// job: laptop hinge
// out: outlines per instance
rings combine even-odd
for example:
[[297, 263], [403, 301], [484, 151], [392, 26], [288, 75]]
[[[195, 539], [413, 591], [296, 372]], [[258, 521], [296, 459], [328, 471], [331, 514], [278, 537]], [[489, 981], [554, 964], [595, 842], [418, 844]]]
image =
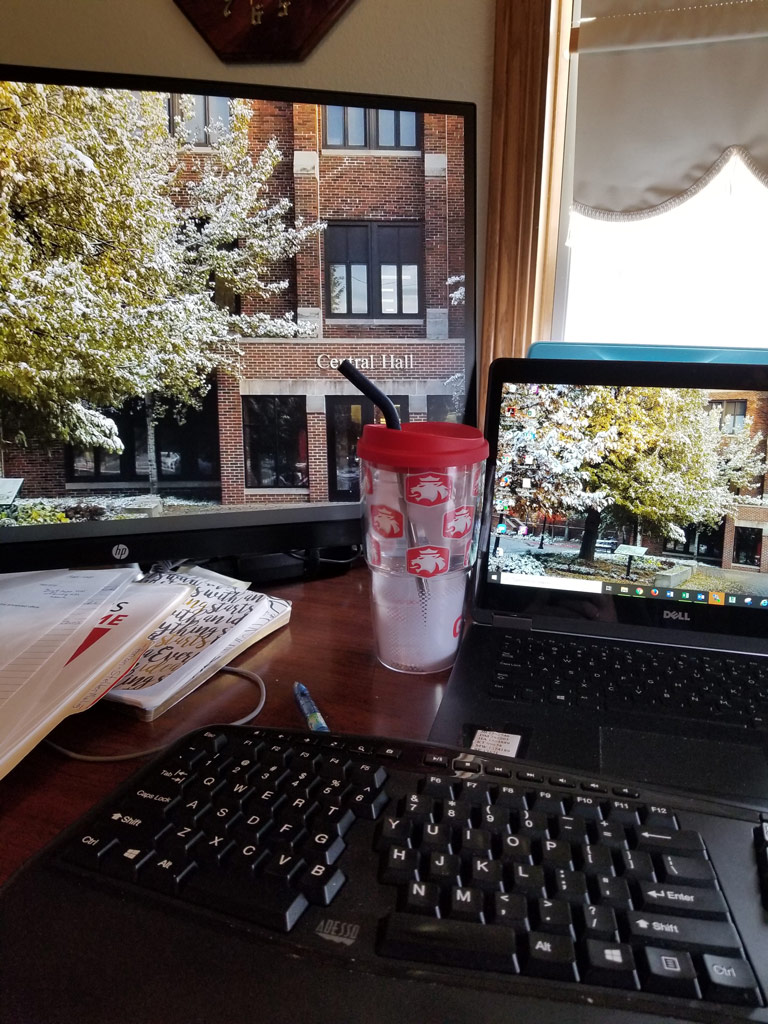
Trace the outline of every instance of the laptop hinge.
[[524, 632], [531, 632], [532, 628], [532, 620], [528, 618], [524, 618], [493, 612], [491, 615], [491, 625], [513, 630]]

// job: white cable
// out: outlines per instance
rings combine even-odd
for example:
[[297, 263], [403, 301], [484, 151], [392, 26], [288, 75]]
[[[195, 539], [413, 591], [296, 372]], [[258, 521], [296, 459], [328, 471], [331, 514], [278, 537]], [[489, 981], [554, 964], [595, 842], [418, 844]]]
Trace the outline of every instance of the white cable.
[[[46, 743], [59, 753], [71, 759], [80, 761], [97, 763], [116, 762], [150, 756], [158, 753], [170, 747], [175, 741], [169, 742], [153, 748], [116, 755], [89, 755], [70, 750], [59, 745], [46, 738]], [[262, 710], [266, 701], [266, 686], [262, 678], [258, 673], [248, 670], [228, 666], [224, 666], [219, 671], [240, 676], [253, 682], [261, 689], [261, 696], [255, 708], [247, 715], [240, 719], [226, 724], [232, 726], [237, 726], [246, 724], [258, 716]]]

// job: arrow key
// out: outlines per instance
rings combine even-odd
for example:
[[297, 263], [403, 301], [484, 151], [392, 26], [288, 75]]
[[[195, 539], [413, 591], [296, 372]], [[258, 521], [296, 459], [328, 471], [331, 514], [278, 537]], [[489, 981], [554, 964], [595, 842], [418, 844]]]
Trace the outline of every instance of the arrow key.
[[677, 830], [657, 826], [635, 829], [636, 849], [656, 853], [674, 853], [692, 855], [703, 854], [705, 849], [702, 838], [697, 831], [689, 830]]

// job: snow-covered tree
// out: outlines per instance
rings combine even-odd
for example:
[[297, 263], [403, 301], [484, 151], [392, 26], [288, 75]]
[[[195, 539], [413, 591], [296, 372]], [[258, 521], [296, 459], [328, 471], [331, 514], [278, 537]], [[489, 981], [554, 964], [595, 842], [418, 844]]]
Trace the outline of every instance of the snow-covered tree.
[[466, 293], [465, 278], [464, 274], [454, 275], [448, 278], [446, 283], [451, 291], [449, 291], [449, 298], [451, 305], [455, 306], [464, 305]]
[[582, 514], [592, 507], [601, 508], [610, 500], [606, 492], [591, 485], [590, 467], [597, 467], [615, 441], [616, 431], [614, 427], [597, 428], [593, 427], [592, 412], [597, 396], [594, 389], [575, 388], [563, 385], [506, 385], [503, 399], [500, 439], [496, 471], [497, 481], [496, 500], [500, 511], [508, 504], [523, 518], [541, 515]]
[[613, 517], [636, 521], [655, 536], [679, 536], [688, 524], [716, 526], [738, 501], [737, 491], [754, 490], [754, 481], [766, 472], [762, 435], [751, 433], [751, 423], [735, 434], [721, 433], [718, 410], [707, 407], [697, 389], [682, 389], [519, 385], [506, 391], [497, 474], [496, 505], [513, 507], [519, 515], [585, 515], [585, 526], [580, 557], [593, 559], [602, 511], [610, 507]]
[[268, 298], [287, 286], [275, 278], [275, 266], [295, 254], [323, 225], [289, 225], [289, 204], [269, 194], [268, 182], [281, 156], [274, 141], [254, 160], [248, 149], [249, 104], [233, 100], [228, 131], [215, 131], [210, 153], [198, 154], [184, 141], [184, 105], [174, 133], [169, 131], [167, 100], [158, 94], [0, 82], [0, 440], [57, 439], [86, 447], [123, 448], [113, 422], [98, 410], [119, 407], [130, 397], [149, 396], [154, 416], [162, 414], [156, 396], [167, 396], [180, 405], [198, 405], [216, 367], [237, 372], [240, 336], [293, 336], [310, 332], [289, 316], [235, 315], [213, 301], [216, 281], [233, 291]]

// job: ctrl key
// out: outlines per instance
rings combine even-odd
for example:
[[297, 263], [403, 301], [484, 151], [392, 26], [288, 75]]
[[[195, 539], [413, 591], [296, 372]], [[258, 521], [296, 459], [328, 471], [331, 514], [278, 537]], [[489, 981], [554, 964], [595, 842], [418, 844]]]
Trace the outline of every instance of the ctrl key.
[[705, 998], [720, 1002], [751, 1006], [763, 1006], [762, 1000], [755, 977], [749, 964], [741, 958], [719, 956], [712, 954], [704, 954], [702, 958], [705, 974]]
[[62, 859], [67, 863], [98, 872], [104, 862], [105, 855], [117, 845], [117, 841], [113, 834], [105, 834], [98, 830], [94, 830], [77, 836], [72, 840], [62, 855]]

